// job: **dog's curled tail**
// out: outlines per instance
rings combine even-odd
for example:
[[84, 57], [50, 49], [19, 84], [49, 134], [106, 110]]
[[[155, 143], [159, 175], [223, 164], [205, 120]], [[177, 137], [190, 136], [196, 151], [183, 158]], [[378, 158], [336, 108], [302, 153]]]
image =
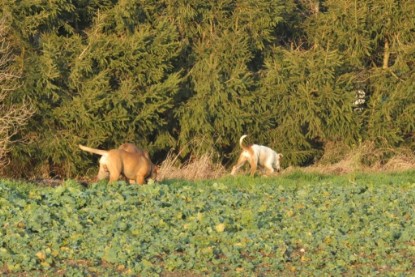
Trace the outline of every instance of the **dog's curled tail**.
[[85, 151], [92, 153], [97, 154], [102, 156], [107, 154], [109, 152], [105, 150], [96, 149], [81, 145], [79, 145], [79, 148]]
[[239, 143], [242, 149], [246, 149], [247, 147], [243, 145], [243, 140], [247, 137], [246, 133], [244, 136], [243, 134], [240, 138]]

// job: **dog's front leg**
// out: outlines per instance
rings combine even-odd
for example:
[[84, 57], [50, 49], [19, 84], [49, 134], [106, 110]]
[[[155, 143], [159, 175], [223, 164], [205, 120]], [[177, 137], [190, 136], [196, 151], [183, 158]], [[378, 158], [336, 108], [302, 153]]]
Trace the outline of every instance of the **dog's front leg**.
[[249, 175], [254, 176], [257, 168], [257, 166], [256, 162], [252, 162], [251, 160], [250, 164], [251, 168], [251, 174]]
[[250, 169], [250, 176], [252, 176], [253, 177], [257, 169], [257, 163], [258, 163], [256, 159], [250, 159], [249, 163], [250, 162], [251, 171]]
[[119, 178], [121, 174], [121, 171], [115, 170], [113, 170], [109, 169], [110, 173], [109, 183], [115, 182], [118, 181]]
[[274, 173], [274, 168], [272, 166], [268, 165], [266, 166], [264, 167], [266, 167], [266, 171], [265, 175], [268, 176]]

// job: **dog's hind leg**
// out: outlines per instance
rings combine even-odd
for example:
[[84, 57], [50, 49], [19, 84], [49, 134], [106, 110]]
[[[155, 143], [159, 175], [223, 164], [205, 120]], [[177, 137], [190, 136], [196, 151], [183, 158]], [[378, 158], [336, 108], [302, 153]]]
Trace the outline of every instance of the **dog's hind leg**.
[[118, 180], [121, 175], [122, 171], [121, 167], [114, 164], [107, 165], [107, 166], [109, 173], [110, 177], [109, 179], [109, 183], [116, 182]]
[[121, 174], [120, 172], [111, 172], [110, 170], [110, 174], [109, 183], [116, 182], [119, 178]]
[[246, 163], [247, 159], [245, 156], [241, 155], [238, 160], [237, 164], [232, 168], [231, 175], [237, 174], [235, 173]]
[[245, 161], [241, 162], [243, 163], [238, 163], [237, 165], [233, 166], [231, 173], [231, 175], [235, 175], [238, 170], [245, 164]]
[[108, 178], [109, 174], [107, 166], [105, 164], [101, 164], [100, 162], [99, 170], [96, 178], [98, 181]]
[[145, 177], [142, 175], [140, 174], [136, 176], [136, 183], [140, 185], [146, 184], [145, 183]]

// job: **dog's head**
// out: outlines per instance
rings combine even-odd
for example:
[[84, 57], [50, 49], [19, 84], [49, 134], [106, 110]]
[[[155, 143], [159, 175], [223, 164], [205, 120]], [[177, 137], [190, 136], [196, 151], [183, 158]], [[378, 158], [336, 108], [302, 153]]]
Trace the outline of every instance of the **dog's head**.
[[157, 181], [157, 177], [159, 168], [160, 167], [152, 163], [151, 164], [151, 168], [149, 174], [147, 178], [147, 180], [151, 179], [152, 180], [155, 182]]
[[283, 154], [279, 153], [277, 153], [275, 157], [276, 161], [275, 159], [275, 166], [277, 171], [279, 172], [281, 169], [280, 163], [281, 159], [283, 156]]

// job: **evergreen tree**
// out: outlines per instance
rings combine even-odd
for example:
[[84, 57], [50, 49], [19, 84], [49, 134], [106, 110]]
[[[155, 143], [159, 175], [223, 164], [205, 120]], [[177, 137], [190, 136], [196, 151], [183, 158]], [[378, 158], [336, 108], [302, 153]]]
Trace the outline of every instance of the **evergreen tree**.
[[[88, 162], [76, 147], [78, 143], [105, 148], [112, 148], [125, 141], [132, 141], [154, 153], [165, 153], [173, 147], [185, 154], [196, 155], [202, 151], [212, 151], [218, 154], [218, 160], [227, 161], [239, 153], [238, 139], [245, 132], [253, 142], [268, 145], [285, 154], [284, 161], [289, 164], [307, 164], [318, 159], [327, 142], [340, 141], [352, 145], [359, 141], [375, 142], [378, 147], [408, 146], [414, 148], [414, 104], [415, 2], [411, 0], [365, 0], [361, 1], [337, 0], [213, 0], [148, 0], [34, 1], [4, 1], [0, 9], [1, 16], [10, 16], [13, 34], [19, 47], [20, 66], [23, 72], [22, 85], [15, 91], [4, 107], [30, 100], [36, 109], [26, 132], [18, 134], [32, 143], [23, 147], [16, 145], [12, 148], [12, 167], [23, 169], [44, 168], [44, 173], [71, 174], [87, 167]], [[359, 108], [353, 105], [360, 100]]]
[[414, 91], [415, 75], [415, 66], [413, 62], [415, 55], [415, 19], [413, 15], [415, 8], [415, 1], [403, 1], [389, 0], [382, 3], [372, 2], [374, 12], [369, 13], [377, 52], [372, 57], [372, 65], [368, 70], [368, 77], [367, 85], [370, 97], [366, 114], [367, 122], [363, 131], [367, 134], [367, 140], [374, 141], [380, 146], [394, 147], [404, 145], [415, 149], [415, 142], [414, 138], [415, 128], [414, 118], [415, 112], [415, 95]]
[[[246, 67], [250, 57], [245, 37], [233, 33], [227, 33], [213, 41], [208, 42], [211, 46], [211, 51], [207, 51], [204, 45], [199, 46], [202, 52], [198, 54], [198, 59], [190, 72], [191, 83], [194, 94], [180, 109], [178, 113], [181, 128], [180, 139], [181, 144], [190, 146], [188, 150], [200, 147], [204, 150], [215, 150], [219, 152], [224, 148], [234, 144], [238, 137], [243, 133], [245, 128], [259, 120], [256, 116], [259, 112], [261, 99], [256, 99], [252, 93], [254, 82], [252, 76]], [[240, 41], [245, 40], [245, 44]]]
[[321, 10], [316, 16], [312, 16], [305, 20], [304, 27], [312, 45], [319, 45], [325, 48], [337, 51], [343, 55], [346, 62], [344, 66], [350, 69], [350, 82], [356, 91], [361, 90], [365, 92], [368, 107], [360, 117], [362, 125], [361, 133], [364, 139], [383, 144], [398, 145], [409, 138], [414, 131], [412, 119], [414, 107], [413, 86], [414, 67], [410, 61], [413, 60], [415, 19], [413, 15], [415, 8], [415, 2], [410, 0], [392, 0], [378, 1], [374, 0], [360, 1], [342, 1], [326, 0], [323, 4]]
[[354, 97], [354, 91], [349, 91], [348, 82], [341, 76], [343, 63], [341, 55], [334, 51], [328, 51], [319, 47], [308, 50], [295, 50], [289, 51], [278, 48], [266, 59], [266, 67], [262, 73], [260, 90], [267, 99], [268, 109], [273, 112], [265, 119], [273, 124], [271, 131], [263, 138], [284, 154], [290, 164], [302, 164], [310, 161], [319, 156], [323, 145], [329, 141], [347, 141], [352, 142], [356, 140], [359, 133], [359, 129], [353, 113], [352, 105]]
[[[258, 115], [263, 113], [265, 105], [261, 96], [255, 93], [255, 78], [254, 71], [260, 62], [261, 51], [273, 40], [273, 31], [276, 25], [281, 19], [280, 15], [282, 4], [277, 1], [242, 1], [220, 0], [200, 5], [198, 11], [201, 16], [192, 16], [191, 20], [197, 19], [196, 24], [187, 31], [182, 31], [190, 34], [191, 42], [191, 62], [188, 75], [188, 80], [191, 91], [189, 98], [177, 113], [181, 127], [179, 141], [188, 150], [201, 149], [221, 153], [228, 152], [235, 148], [239, 151], [237, 141], [244, 132], [260, 133], [262, 129], [269, 127]], [[194, 15], [190, 10], [187, 14]]]
[[[75, 165], [80, 166], [84, 165], [76, 145], [82, 143], [103, 148], [112, 148], [126, 141], [131, 141], [149, 149], [170, 146], [172, 141], [166, 128], [181, 79], [179, 71], [172, 65], [180, 51], [176, 29], [164, 20], [154, 24], [146, 23], [144, 17], [140, 17], [140, 9], [145, 10], [139, 3], [121, 2], [105, 11], [96, 11], [96, 18], [91, 28], [85, 29], [83, 34], [62, 34], [53, 26], [41, 33], [36, 44], [31, 45], [32, 52], [27, 58], [30, 63], [27, 67], [26, 91], [31, 89], [30, 97], [36, 103], [38, 112], [34, 115], [31, 133], [35, 133], [40, 143], [32, 144], [33, 148], [23, 149], [27, 152], [36, 151], [39, 166], [49, 165], [45, 170], [52, 171], [54, 167], [60, 168], [58, 174], [69, 174], [76, 169]], [[130, 13], [131, 17], [124, 18]], [[31, 163], [38, 163], [32, 159]]]

